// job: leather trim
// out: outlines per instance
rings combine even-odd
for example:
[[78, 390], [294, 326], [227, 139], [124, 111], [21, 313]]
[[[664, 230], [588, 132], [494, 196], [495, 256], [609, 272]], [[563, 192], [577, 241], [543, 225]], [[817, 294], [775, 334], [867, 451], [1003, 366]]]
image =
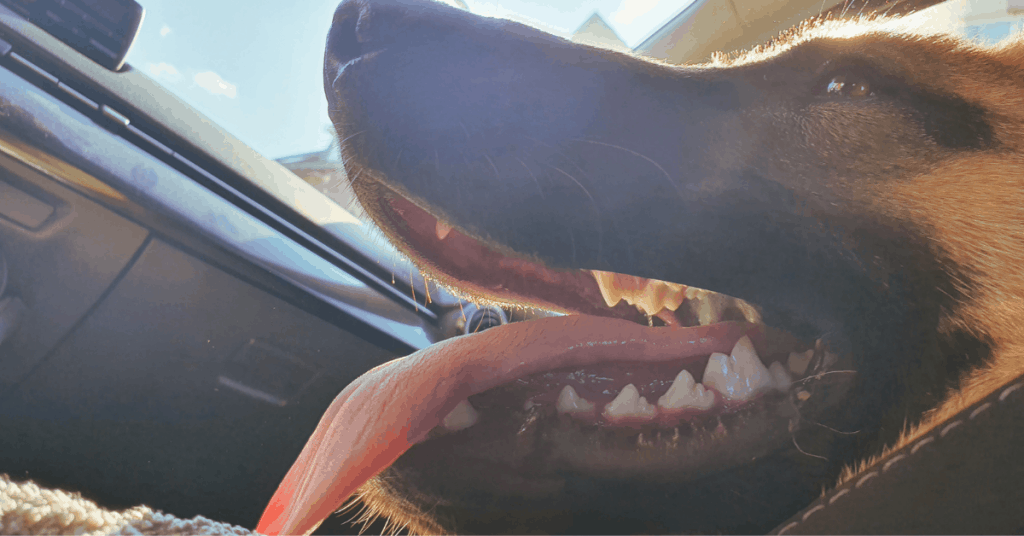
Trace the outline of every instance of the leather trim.
[[885, 457], [850, 481], [831, 491], [777, 527], [771, 534], [983, 534], [987, 533], [1018, 534], [1024, 532], [1024, 451], [1024, 379], [1022, 375], [977, 404], [965, 410], [914, 443]]

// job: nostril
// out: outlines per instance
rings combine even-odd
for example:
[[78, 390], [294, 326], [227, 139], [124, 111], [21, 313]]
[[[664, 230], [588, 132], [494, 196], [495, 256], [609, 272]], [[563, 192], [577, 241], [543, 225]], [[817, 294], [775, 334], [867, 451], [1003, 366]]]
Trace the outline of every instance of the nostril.
[[[359, 34], [361, 26], [360, 21], [368, 16], [370, 9], [366, 4], [365, 0], [346, 0], [337, 7], [328, 37], [326, 51], [329, 58], [334, 60], [339, 65], [343, 65], [363, 54], [363, 45], [360, 40]], [[362, 25], [365, 29], [365, 21]]]

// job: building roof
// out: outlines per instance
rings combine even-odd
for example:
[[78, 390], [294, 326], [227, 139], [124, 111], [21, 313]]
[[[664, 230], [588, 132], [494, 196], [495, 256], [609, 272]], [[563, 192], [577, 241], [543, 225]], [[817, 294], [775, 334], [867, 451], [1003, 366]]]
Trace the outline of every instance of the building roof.
[[574, 42], [616, 50], [629, 50], [629, 48], [596, 11], [573, 33], [570, 39]]

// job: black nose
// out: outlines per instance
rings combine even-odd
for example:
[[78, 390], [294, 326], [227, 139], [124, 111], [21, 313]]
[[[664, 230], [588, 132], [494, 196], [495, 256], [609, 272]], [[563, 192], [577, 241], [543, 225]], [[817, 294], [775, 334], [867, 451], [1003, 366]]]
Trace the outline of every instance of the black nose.
[[344, 0], [336, 10], [328, 39], [326, 50], [328, 58], [341, 66], [359, 57], [393, 44], [426, 27], [442, 25], [467, 14], [455, 8], [430, 0]]

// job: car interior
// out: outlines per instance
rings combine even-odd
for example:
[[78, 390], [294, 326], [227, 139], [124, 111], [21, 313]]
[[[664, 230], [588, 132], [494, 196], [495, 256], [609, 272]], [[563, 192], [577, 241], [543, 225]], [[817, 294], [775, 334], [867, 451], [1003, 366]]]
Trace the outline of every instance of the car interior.
[[[79, 493], [107, 508], [120, 509], [142, 504], [185, 518], [199, 515], [251, 529], [328, 405], [347, 383], [375, 366], [451, 337], [553, 313], [470, 304], [428, 281], [353, 208], [326, 195], [292, 171], [304, 162], [271, 160], [252, 149], [126, 61], [144, 17], [144, 6], [132, 0], [0, 0], [0, 475]], [[796, 527], [824, 507], [813, 503], [776, 530], [823, 532], [1020, 532], [1021, 464], [1016, 459], [1024, 432], [1024, 405], [1001, 403], [1008, 393], [988, 410], [987, 421], [963, 418], [961, 434], [899, 473], [876, 475], [890, 481], [879, 491]], [[343, 516], [321, 525], [319, 533], [356, 533], [362, 529]], [[712, 45], [740, 48], [748, 43], [730, 42]], [[932, 2], [900, 5], [910, 11]], [[771, 32], [792, 24], [784, 19]]]

